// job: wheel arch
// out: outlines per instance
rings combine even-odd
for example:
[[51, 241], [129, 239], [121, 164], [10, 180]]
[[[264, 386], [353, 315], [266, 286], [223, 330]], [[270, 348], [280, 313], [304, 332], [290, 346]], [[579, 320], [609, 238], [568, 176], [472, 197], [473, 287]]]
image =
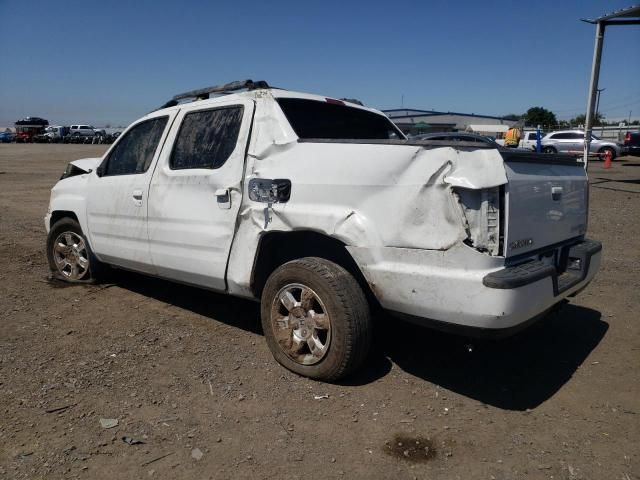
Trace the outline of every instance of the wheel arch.
[[260, 298], [265, 284], [270, 274], [281, 265], [289, 261], [307, 257], [319, 257], [336, 263], [352, 274], [363, 290], [371, 306], [379, 306], [378, 302], [363, 274], [356, 262], [346, 248], [346, 244], [335, 238], [322, 233], [309, 230], [298, 230], [285, 232], [281, 231], [268, 232], [262, 235], [259, 241], [254, 259], [250, 282], [251, 291], [256, 298]]
[[51, 228], [55, 223], [64, 218], [70, 218], [74, 220], [80, 224], [78, 217], [73, 211], [63, 210], [54, 210], [51, 214], [50, 222], [49, 227]]

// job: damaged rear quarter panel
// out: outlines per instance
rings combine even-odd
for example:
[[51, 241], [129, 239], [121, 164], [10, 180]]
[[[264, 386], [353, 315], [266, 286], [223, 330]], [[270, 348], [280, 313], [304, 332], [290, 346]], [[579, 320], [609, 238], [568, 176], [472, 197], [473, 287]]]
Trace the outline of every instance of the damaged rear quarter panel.
[[288, 203], [274, 204], [269, 213], [270, 218], [265, 229], [265, 204], [250, 201], [245, 191], [228, 272], [229, 289], [232, 293], [250, 296], [249, 285], [254, 254], [261, 234], [268, 231], [310, 230], [328, 235], [354, 247], [394, 247], [418, 249], [447, 250], [467, 237], [463, 219], [451, 188], [458, 186], [473, 189], [487, 188], [503, 184], [507, 181], [502, 158], [496, 150], [460, 151], [449, 147], [430, 149], [415, 145], [311, 142], [299, 142], [293, 133], [282, 127], [276, 111], [261, 115], [257, 110], [253, 136], [248, 154], [244, 188], [252, 178], [278, 178], [291, 180], [291, 197]]

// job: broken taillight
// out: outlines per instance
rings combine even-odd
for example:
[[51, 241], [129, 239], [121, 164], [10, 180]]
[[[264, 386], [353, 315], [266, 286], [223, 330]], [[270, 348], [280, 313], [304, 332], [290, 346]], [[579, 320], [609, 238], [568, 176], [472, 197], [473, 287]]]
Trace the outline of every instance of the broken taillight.
[[504, 227], [503, 200], [504, 191], [502, 187], [491, 188], [478, 190], [461, 188], [456, 188], [455, 192], [465, 220], [468, 237], [466, 243], [480, 251], [493, 256], [502, 255], [502, 244]]

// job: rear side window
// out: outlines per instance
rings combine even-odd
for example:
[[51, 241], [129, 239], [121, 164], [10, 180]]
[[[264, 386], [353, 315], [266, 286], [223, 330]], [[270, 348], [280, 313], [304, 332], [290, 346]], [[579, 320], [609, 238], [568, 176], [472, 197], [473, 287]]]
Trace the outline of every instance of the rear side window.
[[243, 106], [234, 106], [188, 113], [184, 118], [176, 139], [170, 161], [170, 169], [185, 169], [202, 168], [215, 169], [221, 167], [235, 150], [243, 115]]
[[387, 118], [382, 115], [345, 105], [312, 100], [289, 98], [279, 98], [278, 102], [286, 117], [297, 136], [302, 139], [362, 139], [366, 140], [377, 139], [400, 139], [404, 138], [395, 125]]
[[150, 165], [167, 122], [169, 118], [165, 116], [151, 119], [143, 122], [135, 126], [124, 135], [115, 146], [113, 150], [108, 157], [106, 167], [103, 175], [122, 175], [142, 173], [146, 172]]

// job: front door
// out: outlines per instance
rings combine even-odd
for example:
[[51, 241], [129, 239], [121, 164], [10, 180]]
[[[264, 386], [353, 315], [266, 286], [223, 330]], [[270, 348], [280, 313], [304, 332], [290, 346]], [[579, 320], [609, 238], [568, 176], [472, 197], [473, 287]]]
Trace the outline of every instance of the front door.
[[147, 229], [147, 202], [149, 185], [157, 157], [172, 120], [176, 112], [145, 119], [129, 128], [118, 140], [106, 155], [100, 166], [90, 178], [86, 204], [88, 232], [91, 247], [100, 259], [105, 262], [149, 273], [155, 273], [149, 253]]
[[254, 102], [249, 100], [235, 100], [208, 106], [189, 107], [181, 109], [166, 143], [174, 146], [162, 152], [152, 179], [149, 194], [148, 232], [151, 257], [159, 275], [176, 280], [222, 291], [226, 289], [225, 277], [228, 257], [235, 230], [237, 216], [242, 198], [242, 184], [245, 156], [254, 109]]

